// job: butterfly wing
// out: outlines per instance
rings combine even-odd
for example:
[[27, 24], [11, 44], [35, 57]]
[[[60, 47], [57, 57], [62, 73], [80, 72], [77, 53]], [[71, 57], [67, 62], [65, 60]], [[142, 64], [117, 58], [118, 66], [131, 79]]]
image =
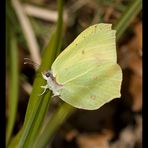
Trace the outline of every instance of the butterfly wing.
[[[107, 83], [102, 80], [101, 83], [98, 81], [96, 82], [100, 85], [95, 85], [95, 90], [92, 89], [93, 83], [90, 78], [86, 79], [85, 77], [88, 77], [94, 73], [101, 76], [102, 77], [100, 74], [102, 70], [100, 70], [104, 67], [106, 68], [105, 72], [110, 69], [111, 74], [109, 79], [106, 81], [110, 81], [112, 77], [117, 76], [116, 72], [117, 74], [121, 76], [121, 72], [119, 66], [116, 64], [117, 60], [116, 54], [115, 35], [115, 30], [111, 30], [111, 24], [98, 24], [90, 27], [84, 31], [65, 49], [57, 58], [54, 62], [51, 69], [52, 69], [53, 74], [56, 78], [56, 80], [59, 84], [63, 84], [64, 86], [63, 91], [62, 89], [60, 93], [61, 95], [61, 99], [62, 99], [72, 105], [75, 106], [82, 108], [89, 108], [81, 104], [79, 107], [79, 103], [73, 103], [78, 101], [79, 100], [83, 100], [82, 93], [85, 93], [89, 95], [90, 91], [93, 92], [93, 91], [100, 93], [100, 91], [95, 91], [100, 89], [102, 94], [104, 94], [102, 86], [106, 85]], [[114, 71], [112, 72], [110, 68], [106, 65], [115, 65], [112, 67], [116, 67]], [[90, 105], [90, 98], [85, 96], [85, 102], [83, 101], [84, 104], [88, 101]], [[118, 90], [119, 90], [121, 82], [121, 79], [117, 81], [119, 85], [116, 85], [117, 89]], [[85, 84], [81, 79], [81, 74], [84, 79], [88, 80]], [[83, 86], [85, 86], [88, 85], [88, 89], [79, 89]], [[79, 81], [79, 87], [75, 85], [75, 81]], [[113, 97], [118, 97], [119, 95], [119, 91], [117, 91], [118, 95], [113, 95]], [[110, 97], [105, 96], [108, 97], [105, 99], [109, 99], [112, 97]], [[88, 69], [91, 73], [87, 73]], [[88, 91], [89, 87], [91, 89]], [[77, 92], [81, 92], [80, 94]], [[100, 100], [101, 102], [101, 98], [99, 98]], [[78, 78], [80, 79], [75, 79]]]
[[85, 71], [78, 76], [76, 76], [72, 79], [68, 81], [64, 84], [64, 89], [61, 89], [60, 92], [60, 98], [64, 101], [78, 108], [81, 108], [91, 110], [97, 109], [105, 103], [113, 99], [114, 98], [120, 97], [120, 91], [122, 75], [121, 76], [121, 71], [120, 67], [116, 64], [105, 64], [101, 65], [95, 65], [86, 71]]

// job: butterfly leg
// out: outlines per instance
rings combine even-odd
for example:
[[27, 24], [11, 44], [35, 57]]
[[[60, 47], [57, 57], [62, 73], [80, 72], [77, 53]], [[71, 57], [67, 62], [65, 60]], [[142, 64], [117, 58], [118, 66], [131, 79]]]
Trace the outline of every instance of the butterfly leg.
[[44, 86], [39, 86], [44, 89], [42, 93], [38, 95], [40, 96], [44, 94], [48, 88], [48, 84]]
[[60, 94], [57, 92], [53, 94], [52, 97], [52, 98], [56, 97], [60, 97]]
[[52, 98], [58, 97], [59, 99], [60, 95], [58, 94], [54, 95], [52, 95]]

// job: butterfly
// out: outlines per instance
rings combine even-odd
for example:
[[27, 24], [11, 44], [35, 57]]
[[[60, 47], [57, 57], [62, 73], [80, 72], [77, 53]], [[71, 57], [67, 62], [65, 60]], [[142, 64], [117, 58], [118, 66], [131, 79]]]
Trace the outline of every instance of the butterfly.
[[96, 24], [89, 27], [80, 34], [55, 60], [52, 65], [50, 70], [42, 73], [43, 79], [45, 79], [47, 83], [45, 86], [41, 86], [44, 90], [41, 95], [45, 94], [46, 89], [50, 89], [53, 93], [54, 96], [57, 96], [67, 103], [77, 108], [89, 110], [93, 110], [97, 109], [106, 103], [110, 101], [115, 98], [119, 98], [121, 95], [120, 91], [121, 87], [122, 77], [122, 71], [120, 67], [117, 63], [116, 42], [116, 36], [115, 38], [116, 31], [111, 29], [112, 24], [100, 23], [101, 24]]

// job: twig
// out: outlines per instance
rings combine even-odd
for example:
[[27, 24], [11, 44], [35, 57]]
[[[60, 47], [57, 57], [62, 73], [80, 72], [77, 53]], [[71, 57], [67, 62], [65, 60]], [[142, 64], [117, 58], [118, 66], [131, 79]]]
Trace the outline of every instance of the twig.
[[30, 95], [32, 90], [32, 86], [27, 82], [24, 81], [22, 84], [23, 89], [25, 90], [28, 95]]
[[12, 4], [20, 22], [22, 29], [23, 32], [27, 42], [30, 52], [32, 60], [38, 63], [40, 63], [40, 58], [39, 47], [36, 40], [34, 33], [29, 20], [26, 15], [21, 4], [18, 0], [11, 0]]
[[[57, 11], [44, 9], [45, 8], [40, 8], [36, 6], [33, 6], [28, 4], [24, 4], [23, 6], [25, 11], [27, 15], [36, 17], [42, 19], [46, 20], [47, 21], [57, 22], [58, 16], [58, 15]], [[67, 21], [67, 16], [66, 11], [63, 16], [64, 21]]]

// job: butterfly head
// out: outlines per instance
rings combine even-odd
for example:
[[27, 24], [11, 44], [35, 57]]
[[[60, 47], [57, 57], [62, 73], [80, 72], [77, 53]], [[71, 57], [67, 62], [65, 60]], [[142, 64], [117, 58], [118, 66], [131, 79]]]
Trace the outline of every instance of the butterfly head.
[[42, 73], [43, 78], [46, 80], [50, 79], [48, 78], [54, 79], [53, 75], [51, 71], [46, 71]]

